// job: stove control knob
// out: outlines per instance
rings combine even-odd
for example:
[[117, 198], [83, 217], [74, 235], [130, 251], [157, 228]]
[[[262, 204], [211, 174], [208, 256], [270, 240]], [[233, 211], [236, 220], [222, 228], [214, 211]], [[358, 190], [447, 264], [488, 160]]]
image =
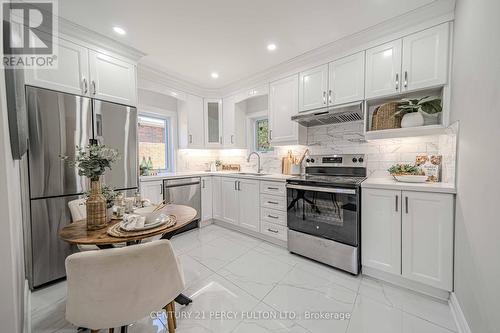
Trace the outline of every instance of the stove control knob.
[[353, 159], [352, 157], [352, 162], [355, 163], [359, 162], [358, 161], [358, 160], [355, 156]]
[[359, 157], [358, 160], [359, 163], [363, 163], [364, 161], [365, 160], [361, 157]]
[[310, 161], [312, 162], [310, 163], [312, 163], [316, 162], [315, 161], [314, 157], [313, 159], [312, 157]]
[[311, 161], [308, 157], [306, 160], [307, 163], [310, 163]]

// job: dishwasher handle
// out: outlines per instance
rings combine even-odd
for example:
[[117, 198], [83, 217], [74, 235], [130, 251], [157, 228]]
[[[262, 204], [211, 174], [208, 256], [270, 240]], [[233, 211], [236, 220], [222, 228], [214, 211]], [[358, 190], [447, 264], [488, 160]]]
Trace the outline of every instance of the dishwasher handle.
[[165, 183], [164, 188], [171, 188], [185, 186], [196, 185], [201, 183], [198, 181], [196, 182], [185, 183], [175, 184], [170, 184], [172, 185], [166, 184]]

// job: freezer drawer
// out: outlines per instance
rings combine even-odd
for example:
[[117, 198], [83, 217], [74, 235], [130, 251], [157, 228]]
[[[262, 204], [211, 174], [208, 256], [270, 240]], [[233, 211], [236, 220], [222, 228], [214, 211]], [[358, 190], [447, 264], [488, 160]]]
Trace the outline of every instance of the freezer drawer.
[[71, 216], [67, 203], [72, 200], [78, 199], [78, 196], [61, 197], [45, 199], [31, 200], [31, 253], [32, 257], [31, 262], [31, 272], [28, 272], [30, 277], [31, 286], [36, 287], [59, 278], [65, 277], [65, 260], [67, 256], [75, 252], [77, 249], [59, 238], [58, 233], [61, 228], [71, 223]]

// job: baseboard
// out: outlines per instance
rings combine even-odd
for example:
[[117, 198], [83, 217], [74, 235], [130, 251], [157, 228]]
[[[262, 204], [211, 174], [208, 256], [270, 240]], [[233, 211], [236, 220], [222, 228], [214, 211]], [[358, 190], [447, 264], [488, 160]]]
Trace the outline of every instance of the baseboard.
[[201, 220], [199, 224], [200, 228], [203, 227], [207, 226], [213, 223], [213, 219], [209, 219], [205, 220]]
[[252, 231], [235, 225], [230, 223], [219, 220], [214, 219], [214, 224], [245, 234], [274, 244], [282, 247], [287, 248], [287, 242], [262, 234], [258, 232]]
[[31, 292], [29, 288], [29, 285], [28, 280], [25, 280], [24, 293], [24, 309], [23, 328], [23, 332], [27, 333], [31, 332]]
[[363, 266], [362, 269], [362, 274], [366, 275], [385, 282], [407, 289], [447, 302], [450, 297], [450, 292], [423, 284], [419, 282], [414, 281], [392, 274], [369, 267]]
[[462, 310], [455, 293], [453, 291], [450, 296], [449, 303], [451, 310], [452, 313], [456, 323], [457, 328], [459, 333], [472, 333], [472, 332], [469, 326]]

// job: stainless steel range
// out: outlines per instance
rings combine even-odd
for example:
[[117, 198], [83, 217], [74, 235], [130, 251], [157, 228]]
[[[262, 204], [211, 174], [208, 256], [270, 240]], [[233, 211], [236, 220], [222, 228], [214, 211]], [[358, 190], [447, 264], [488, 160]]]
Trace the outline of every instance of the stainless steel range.
[[344, 155], [310, 156], [306, 161], [305, 175], [287, 180], [287, 203], [288, 247], [289, 251], [347, 271], [353, 274], [358, 274], [360, 266], [360, 243], [361, 191], [360, 184], [366, 177], [365, 157], [361, 154], [355, 155]]

